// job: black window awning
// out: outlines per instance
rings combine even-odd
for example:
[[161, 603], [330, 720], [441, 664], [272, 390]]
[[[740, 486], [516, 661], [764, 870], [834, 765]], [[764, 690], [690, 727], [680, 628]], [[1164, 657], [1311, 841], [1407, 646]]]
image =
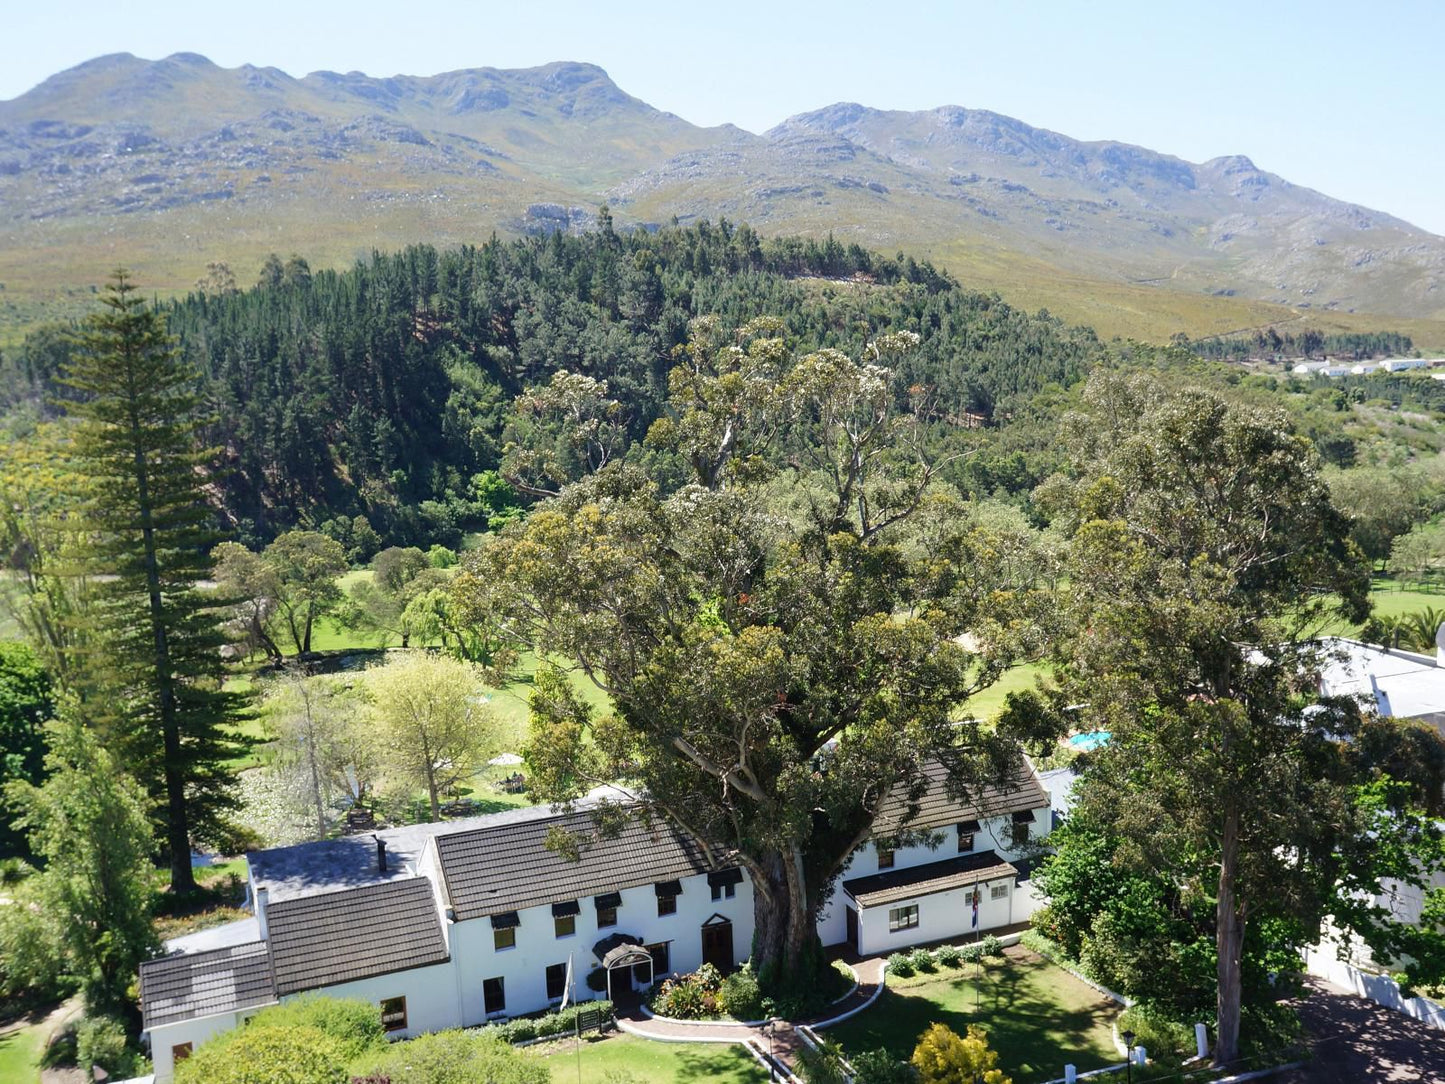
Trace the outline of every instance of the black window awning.
[[490, 915], [491, 928], [498, 929], [507, 929], [519, 927], [520, 919], [517, 911], [510, 911]]
[[1026, 810], [1024, 811], [1017, 811], [1012, 814], [1012, 823], [1016, 824], [1031, 823], [1034, 819], [1034, 815], [1032, 810]]
[[580, 915], [580, 904], [575, 900], [557, 903], [552, 903], [551, 908], [554, 918]]
[[598, 895], [594, 899], [596, 908], [600, 910], [620, 907], [622, 903], [620, 892], [615, 891]]
[[980, 830], [980, 823], [976, 820], [971, 820], [962, 822], [957, 825], [958, 832], [965, 834], [977, 834]]
[[742, 868], [734, 866], [726, 869], [711, 871], [706, 875], [710, 887], [719, 887], [740, 884], [744, 878]]
[[674, 879], [655, 883], [655, 893], [658, 898], [666, 898], [678, 896], [682, 894], [682, 888], [679, 880]]

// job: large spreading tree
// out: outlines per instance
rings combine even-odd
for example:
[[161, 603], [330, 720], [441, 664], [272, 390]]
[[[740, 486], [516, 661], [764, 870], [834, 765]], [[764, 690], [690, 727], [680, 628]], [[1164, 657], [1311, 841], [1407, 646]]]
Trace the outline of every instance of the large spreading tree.
[[122, 763], [146, 786], [156, 804], [174, 891], [194, 889], [190, 859], [192, 840], [222, 830], [222, 815], [234, 805], [231, 774], [223, 765], [232, 748], [226, 725], [240, 708], [240, 698], [223, 690], [222, 636], [214, 600], [199, 586], [211, 577], [214, 513], [204, 497], [212, 456], [199, 442], [204, 420], [198, 372], [179, 356], [162, 317], [139, 296], [127, 273], [118, 271], [105, 290], [102, 310], [88, 320], [62, 374], [63, 380], [77, 395], [65, 405], [75, 419], [72, 450], [83, 491], [82, 515], [76, 521], [84, 536], [78, 571], [87, 576], [95, 594], [89, 612], [87, 716], [108, 726]]
[[573, 660], [610, 697], [616, 711], [599, 719], [568, 682], [543, 678], [538, 684], [527, 756], [541, 797], [564, 802], [609, 779], [638, 783], [644, 810], [666, 816], [697, 840], [715, 862], [745, 865], [755, 886], [755, 961], [770, 986], [811, 984], [817, 951], [815, 921], [845, 861], [865, 839], [889, 794], [919, 798], [931, 760], [946, 761], [956, 790], [1001, 777], [1017, 765], [1018, 745], [1009, 732], [961, 722], [966, 701], [1040, 631], [1032, 565], [1017, 553], [1009, 561], [935, 483], [939, 464], [923, 454], [921, 411], [900, 410], [911, 394], [885, 363], [907, 353], [916, 340], [907, 334], [879, 337], [859, 359], [830, 349], [795, 358], [775, 321], [757, 321], [733, 334], [710, 321], [695, 327], [690, 348], [671, 378], [671, 411], [648, 437], [653, 449], [691, 465], [694, 481], [670, 492], [635, 466], [614, 464], [567, 488], [472, 557], [458, 590], [543, 655]]
[[[1070, 539], [1064, 605], [1073, 628], [1055, 644], [1063, 680], [1059, 699], [1078, 726], [1108, 731], [1113, 738], [1083, 775], [1075, 795], [1079, 821], [1104, 827], [1110, 863], [1165, 885], [1160, 896], [1177, 917], [1192, 906], [1212, 912], [1217, 990], [1217, 1063], [1232, 1063], [1240, 1053], [1243, 967], [1249, 934], [1270, 924], [1305, 945], [1331, 917], [1359, 927], [1383, 918], [1363, 902], [1380, 888], [1382, 840], [1417, 837], [1428, 845], [1435, 833], [1418, 812], [1439, 799], [1440, 742], [1429, 731], [1364, 714], [1357, 703], [1320, 697], [1317, 677], [1328, 646], [1310, 636], [1331, 621], [1358, 622], [1367, 615], [1368, 565], [1350, 539], [1351, 521], [1332, 504], [1316, 454], [1280, 413], [1233, 406], [1212, 392], [1163, 390], [1151, 379], [1099, 372], [1086, 387], [1086, 408], [1066, 430], [1073, 469], [1040, 494]], [[1422, 871], [1400, 851], [1389, 872], [1410, 880]]]

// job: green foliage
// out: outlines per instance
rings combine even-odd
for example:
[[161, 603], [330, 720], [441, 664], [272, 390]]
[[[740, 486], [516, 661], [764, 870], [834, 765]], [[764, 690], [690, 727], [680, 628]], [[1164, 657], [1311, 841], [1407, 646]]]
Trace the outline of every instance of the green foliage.
[[998, 957], [1002, 955], [1002, 944], [997, 936], [991, 934], [984, 937], [980, 943], [981, 953], [985, 957]]
[[910, 1063], [897, 1059], [884, 1047], [860, 1052], [850, 1059], [854, 1072], [854, 1084], [914, 1084], [918, 1079], [917, 1072]]
[[976, 964], [981, 962], [984, 956], [983, 946], [981, 942], [973, 942], [963, 945], [960, 949], [960, 961], [963, 963]]
[[963, 962], [961, 948], [956, 945], [941, 945], [934, 952], [934, 957], [940, 965], [951, 968], [956, 968]]
[[234, 805], [233, 780], [223, 764], [231, 749], [227, 729], [241, 707], [241, 696], [223, 691], [222, 636], [212, 600], [197, 587], [213, 573], [208, 552], [217, 540], [204, 484], [214, 456], [197, 445], [205, 420], [199, 371], [177, 354], [162, 317], [146, 305], [124, 271], [117, 271], [102, 297], [103, 310], [90, 317], [61, 377], [78, 395], [65, 403], [73, 418], [73, 451], [83, 515], [76, 519], [86, 535], [78, 571], [90, 576], [95, 596], [87, 622], [98, 640], [85, 658], [93, 723], [104, 724], [124, 767], [148, 788], [177, 893], [195, 889], [190, 863], [192, 840], [206, 840]]
[[[614, 1008], [612, 1002], [604, 999], [576, 1002], [563, 1009], [535, 1016], [520, 1017], [501, 1023], [485, 1025], [485, 1034], [495, 1036], [508, 1043], [517, 1043], [536, 1038], [572, 1035], [576, 1029], [576, 1017], [585, 1014], [600, 1013], [604, 1021], [612, 1017]], [[605, 971], [597, 969], [605, 976]]]
[[936, 962], [933, 954], [930, 950], [923, 948], [916, 948], [909, 955], [909, 962], [914, 971], [927, 974], [936, 971]]
[[653, 998], [653, 1008], [659, 1015], [680, 1019], [696, 1019], [715, 1016], [722, 1010], [720, 992], [724, 979], [716, 967], [705, 963], [696, 972], [664, 980]]
[[[39, 784], [43, 776], [45, 748], [43, 724], [53, 713], [51, 681], [33, 650], [24, 644], [12, 642], [0, 642], [0, 789], [13, 780]], [[23, 834], [19, 832], [10, 818], [0, 819], [0, 859], [29, 854]]]
[[899, 952], [895, 952], [887, 958], [887, 969], [889, 973], [905, 978], [913, 975], [915, 971], [911, 954]]
[[272, 1025], [254, 1021], [250, 1024], [218, 1035], [197, 1048], [192, 1055], [176, 1065], [175, 1084], [347, 1084], [349, 1079], [347, 1049], [343, 1042], [314, 1026]]
[[321, 995], [308, 995], [298, 999], [264, 1009], [252, 1018], [252, 1024], [281, 1028], [296, 1027], [311, 1027], [323, 1033], [336, 1042], [347, 1060], [360, 1056], [368, 1049], [386, 1041], [377, 1004], [352, 998], [338, 998]]
[[146, 1072], [145, 1059], [127, 1046], [127, 1029], [124, 1021], [116, 1016], [96, 1015], [82, 1019], [76, 1030], [76, 1064], [86, 1071], [96, 1066], [104, 1069], [112, 1079], [125, 1079]]
[[548, 1084], [552, 1075], [545, 1062], [516, 1051], [488, 1028], [481, 1031], [446, 1031], [427, 1034], [392, 1046], [383, 1053], [363, 1060], [366, 1074], [393, 1084]]
[[1132, 1031], [1135, 1036], [1135, 1043], [1146, 1048], [1151, 1058], [1169, 1056], [1192, 1056], [1197, 1052], [1193, 1024], [1175, 1020], [1160, 1007], [1147, 1003], [1138, 1003], [1121, 1013], [1116, 1023], [1118, 1031]]
[[[4, 921], [5, 940], [32, 934], [79, 985], [90, 1011], [105, 1012], [124, 1009], [140, 962], [159, 948], [150, 922], [152, 899], [149, 871], [152, 836], [146, 816], [144, 795], [70, 705], [50, 728], [49, 776], [41, 787], [14, 781], [7, 788], [5, 798], [22, 813], [19, 824], [29, 831], [32, 849], [45, 861], [45, 869], [26, 885], [27, 897], [37, 903], [39, 922], [7, 915]], [[35, 947], [23, 947], [6, 963], [7, 985], [34, 986], [55, 981], [54, 964], [38, 964]], [[28, 961], [35, 972], [11, 976], [11, 969]]]
[[762, 994], [757, 977], [750, 966], [745, 966], [723, 979], [717, 994], [717, 1003], [720, 1012], [740, 1021], [761, 1019], [764, 1011]]
[[817, 1049], [806, 1045], [799, 1051], [796, 1059], [805, 1084], [845, 1084], [848, 1078], [841, 1048], [837, 1043], [824, 1038]]

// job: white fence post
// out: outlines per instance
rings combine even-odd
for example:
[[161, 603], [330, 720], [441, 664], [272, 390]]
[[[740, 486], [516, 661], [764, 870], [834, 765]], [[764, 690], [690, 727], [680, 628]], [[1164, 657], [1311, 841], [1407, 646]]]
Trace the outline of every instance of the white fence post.
[[1209, 1051], [1207, 1026], [1201, 1022], [1195, 1024], [1195, 1035], [1197, 1051], [1198, 1058], [1204, 1058], [1208, 1056]]
[[1145, 1047], [1141, 1046], [1136, 1046], [1133, 1052], [1134, 1064], [1142, 1067], [1147, 1064], [1147, 1051]]
[[1065, 1084], [1076, 1084], [1077, 1078], [1077, 1072], [1076, 1067], [1072, 1064], [1066, 1064], [1064, 1068], [1064, 1078]]

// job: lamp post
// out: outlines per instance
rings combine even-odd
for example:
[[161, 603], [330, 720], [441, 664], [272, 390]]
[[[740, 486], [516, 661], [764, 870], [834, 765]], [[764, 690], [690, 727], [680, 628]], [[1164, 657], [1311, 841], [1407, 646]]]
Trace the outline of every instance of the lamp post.
[[770, 1019], [762, 1025], [760, 1030], [766, 1035], [768, 1042], [768, 1059], [769, 1079], [771, 1081], [776, 1079], [775, 1068], [775, 1063], [773, 1049], [773, 1030], [775, 1021]]
[[1126, 1030], [1121, 1033], [1121, 1037], [1126, 1045], [1126, 1084], [1132, 1084], [1132, 1052], [1134, 1045], [1135, 1034], [1130, 1030]]

